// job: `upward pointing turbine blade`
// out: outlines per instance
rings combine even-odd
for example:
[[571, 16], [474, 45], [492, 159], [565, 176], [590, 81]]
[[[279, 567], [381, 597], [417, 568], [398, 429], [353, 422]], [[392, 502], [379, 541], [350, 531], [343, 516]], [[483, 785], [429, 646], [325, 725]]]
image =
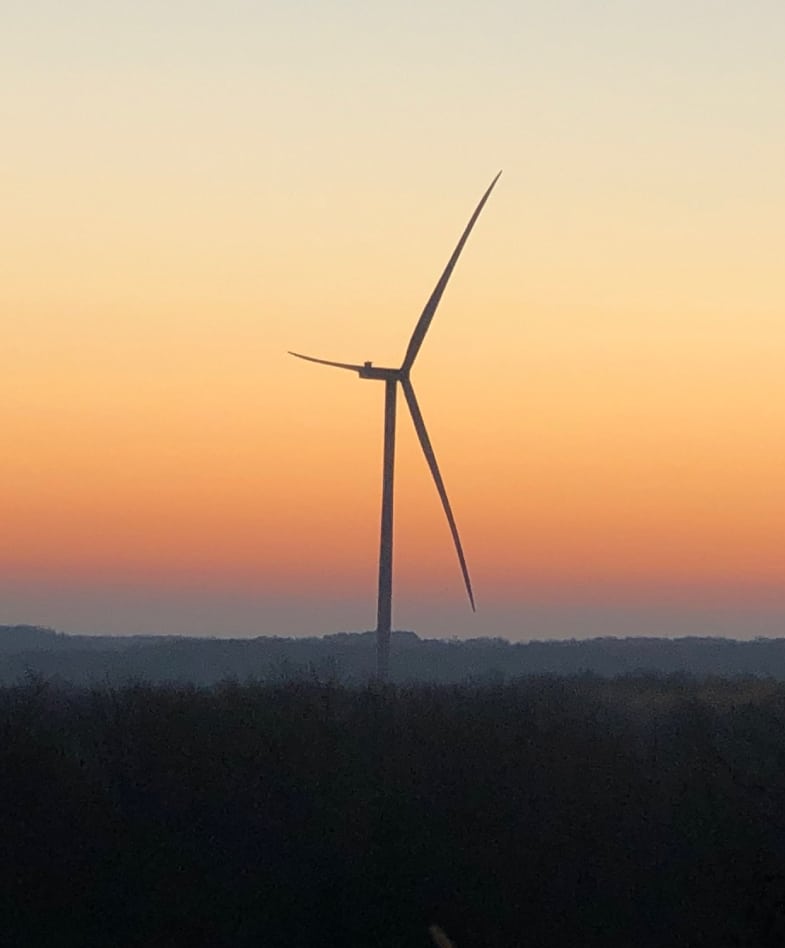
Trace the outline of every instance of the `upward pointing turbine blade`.
[[473, 611], [476, 610], [470, 579], [460, 539], [455, 521], [436, 459], [411, 382], [405, 375], [401, 380], [404, 393], [419, 440], [437, 488], [450, 529], [460, 564], [466, 588]]
[[442, 275], [432, 293], [413, 331], [401, 368], [404, 373], [409, 371], [415, 360], [450, 277], [470, 233], [501, 173], [501, 170], [493, 180], [480, 201], [469, 221]]

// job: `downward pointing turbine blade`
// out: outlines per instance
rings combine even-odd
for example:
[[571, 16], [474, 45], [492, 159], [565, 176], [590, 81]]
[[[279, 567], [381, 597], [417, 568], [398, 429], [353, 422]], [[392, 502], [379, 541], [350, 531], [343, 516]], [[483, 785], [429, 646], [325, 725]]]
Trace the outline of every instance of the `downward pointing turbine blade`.
[[364, 367], [361, 365], [350, 364], [326, 360], [309, 356], [290, 351], [287, 353], [302, 360], [310, 361], [316, 363], [345, 369], [359, 372]]
[[460, 564], [466, 588], [473, 611], [476, 611], [472, 588], [462, 547], [455, 521], [436, 459], [412, 385], [407, 376], [400, 380], [418, 437], [438, 491], [453, 539]]
[[443, 273], [431, 295], [416, 325], [412, 335], [401, 367], [401, 371], [409, 371], [415, 360], [450, 277], [470, 233], [501, 173], [501, 170], [493, 180], [483, 196], [468, 223]]

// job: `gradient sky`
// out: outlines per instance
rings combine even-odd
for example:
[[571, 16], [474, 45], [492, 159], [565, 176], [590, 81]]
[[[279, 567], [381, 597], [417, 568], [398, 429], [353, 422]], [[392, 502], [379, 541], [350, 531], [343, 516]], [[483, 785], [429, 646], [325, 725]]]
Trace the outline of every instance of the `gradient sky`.
[[398, 364], [416, 319], [478, 198], [498, 169], [505, 171], [466, 247], [412, 373], [465, 545], [479, 610], [470, 612], [440, 504], [406, 416], [399, 415], [394, 624], [427, 635], [556, 637], [604, 634], [778, 634], [785, 630], [785, 58], [785, 8], [779, 0], [460, 2], [199, 2], [11, 0], [4, 8], [0, 46], [2, 331], [0, 545], [0, 623], [36, 622], [72, 632], [147, 632], [237, 635], [318, 633], [374, 627], [383, 386], [288, 358], [288, 348], [345, 361]]

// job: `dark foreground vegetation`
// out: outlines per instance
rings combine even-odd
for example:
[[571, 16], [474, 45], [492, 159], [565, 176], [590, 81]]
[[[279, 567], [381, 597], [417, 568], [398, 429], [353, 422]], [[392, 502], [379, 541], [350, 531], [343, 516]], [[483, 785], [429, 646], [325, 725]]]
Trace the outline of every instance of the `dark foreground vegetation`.
[[485, 946], [780, 946], [785, 943], [785, 684], [756, 679], [530, 677], [507, 683], [445, 686], [347, 687], [314, 679], [269, 684], [68, 688], [34, 677], [0, 691], [1, 944], [12, 946], [227, 948], [294, 946], [427, 946], [427, 925], [437, 922], [461, 948]]

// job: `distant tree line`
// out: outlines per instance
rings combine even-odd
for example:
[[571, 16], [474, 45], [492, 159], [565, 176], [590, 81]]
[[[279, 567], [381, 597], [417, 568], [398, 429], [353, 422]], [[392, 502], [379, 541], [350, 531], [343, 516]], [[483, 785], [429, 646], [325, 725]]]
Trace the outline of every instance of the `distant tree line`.
[[0, 943], [8, 946], [270, 948], [427, 946], [429, 924], [438, 923], [461, 948], [484, 946], [642, 946], [780, 946], [785, 943], [785, 685], [769, 679], [691, 679], [686, 676], [534, 676], [506, 682], [352, 687], [311, 679], [198, 687], [143, 684], [78, 688], [50, 683], [31, 672], [25, 681], [0, 689], [0, 803], [4, 832], [0, 852]]
[[[345, 633], [317, 638], [260, 637], [249, 639], [147, 637], [72, 636], [29, 626], [0, 626], [0, 683], [12, 684], [27, 672], [74, 683], [141, 681], [214, 684], [226, 679], [272, 681], [308, 677], [351, 683], [367, 681], [375, 672], [375, 637], [373, 633]], [[391, 674], [396, 682], [460, 682], [472, 677], [495, 682], [530, 674], [570, 675], [588, 672], [605, 676], [645, 672], [665, 674], [770, 676], [785, 681], [785, 637], [744, 641], [721, 638], [597, 638], [586, 640], [511, 642], [498, 638], [479, 638], [465, 641], [421, 639], [411, 631], [393, 633]]]

